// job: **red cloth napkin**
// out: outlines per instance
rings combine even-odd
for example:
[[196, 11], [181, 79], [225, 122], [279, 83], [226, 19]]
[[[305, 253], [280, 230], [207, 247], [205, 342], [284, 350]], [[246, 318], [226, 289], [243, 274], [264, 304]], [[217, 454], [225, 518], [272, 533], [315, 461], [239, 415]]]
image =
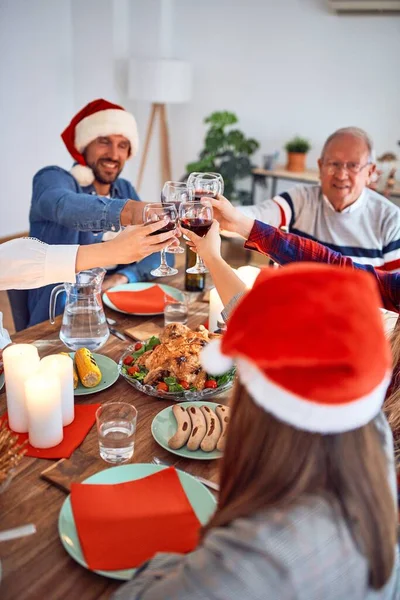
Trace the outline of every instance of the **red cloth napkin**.
[[175, 469], [172, 467], [138, 480], [117, 484], [88, 484], [72, 483], [71, 488], [71, 502], [76, 526], [83, 554], [90, 569], [99, 570], [116, 570], [136, 567], [159, 552], [173, 552], [184, 553], [196, 548], [200, 524], [187, 498]]
[[[69, 458], [73, 452], [82, 442], [96, 421], [95, 414], [100, 403], [87, 405], [75, 405], [75, 417], [73, 422], [69, 425], [63, 428], [64, 437], [61, 443], [51, 448], [43, 449], [34, 448], [28, 442], [26, 456], [48, 459], [52, 459]], [[22, 443], [29, 438], [27, 433], [18, 434], [18, 443]], [[7, 412], [1, 419], [7, 420]]]
[[108, 291], [106, 294], [110, 301], [119, 309], [129, 313], [163, 313], [166, 299], [170, 300], [174, 300], [174, 298], [165, 293], [157, 284], [141, 291]]

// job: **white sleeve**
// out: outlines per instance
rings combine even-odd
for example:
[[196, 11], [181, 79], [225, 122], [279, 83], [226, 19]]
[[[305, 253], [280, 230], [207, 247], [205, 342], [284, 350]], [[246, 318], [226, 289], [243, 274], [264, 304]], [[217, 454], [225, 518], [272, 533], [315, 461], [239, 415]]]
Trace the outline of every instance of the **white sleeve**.
[[266, 200], [259, 204], [250, 206], [241, 206], [237, 208], [245, 215], [278, 228], [289, 225], [294, 217], [293, 210], [293, 204], [291, 194], [294, 190], [289, 191], [270, 199]]
[[0, 350], [4, 348], [9, 344], [11, 343], [11, 340], [7, 330], [3, 328], [3, 315], [1, 311], [0, 313]]
[[52, 283], [67, 282], [75, 283], [76, 279], [75, 272], [76, 257], [79, 245], [48, 245], [33, 238], [20, 238], [0, 244], [0, 289], [29, 289], [41, 287]]

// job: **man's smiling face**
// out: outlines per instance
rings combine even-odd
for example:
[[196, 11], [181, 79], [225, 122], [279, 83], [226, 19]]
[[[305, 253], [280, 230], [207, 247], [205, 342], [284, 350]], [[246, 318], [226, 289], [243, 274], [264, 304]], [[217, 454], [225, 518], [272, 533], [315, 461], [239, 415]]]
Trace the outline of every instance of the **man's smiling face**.
[[370, 181], [371, 176], [375, 169], [375, 165], [370, 163], [369, 149], [364, 140], [351, 134], [341, 134], [331, 140], [325, 150], [324, 156], [318, 161], [322, 191], [337, 211], [342, 210], [356, 201]]
[[96, 180], [102, 184], [110, 184], [114, 182], [121, 172], [131, 152], [130, 143], [128, 139], [121, 135], [111, 135], [97, 138], [86, 147], [84, 154], [87, 165], [93, 170]]

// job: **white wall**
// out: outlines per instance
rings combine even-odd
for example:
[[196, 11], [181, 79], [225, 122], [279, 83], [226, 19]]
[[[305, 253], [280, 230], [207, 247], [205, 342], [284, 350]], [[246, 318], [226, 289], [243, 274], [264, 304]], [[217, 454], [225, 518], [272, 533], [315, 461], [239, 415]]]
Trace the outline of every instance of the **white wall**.
[[[195, 159], [201, 147], [205, 130], [202, 119], [214, 110], [231, 110], [237, 113], [242, 131], [262, 142], [255, 162], [264, 154], [279, 148], [295, 133], [308, 137], [313, 145], [308, 164], [313, 167], [325, 137], [336, 128], [352, 124], [364, 127], [374, 138], [378, 151], [400, 151], [396, 143], [400, 136], [400, 17], [367, 16], [347, 17], [329, 14], [324, 0], [167, 0], [173, 11], [174, 31], [171, 42], [172, 55], [192, 62], [195, 77], [192, 103], [168, 107], [171, 140], [173, 177], [181, 177], [186, 163]], [[150, 107], [126, 97], [126, 67], [128, 57], [158, 57], [160, 52], [160, 0], [0, 0], [0, 109], [3, 117], [0, 156], [3, 177], [0, 204], [0, 236], [27, 229], [32, 176], [42, 165], [57, 164], [68, 168], [71, 161], [58, 136], [74, 114], [85, 102], [100, 96], [123, 104], [135, 114], [143, 144]], [[153, 143], [141, 193], [144, 198], [156, 200], [160, 190], [158, 144]], [[124, 174], [135, 183], [141, 154], [125, 168]]]
[[0, 111], [2, 122], [1, 128], [0, 159], [2, 178], [0, 201], [0, 237], [27, 230], [33, 174], [42, 166], [50, 164], [68, 165], [70, 161], [59, 135], [70, 119], [73, 109], [72, 30], [69, 0], [1, 0], [0, 13]]

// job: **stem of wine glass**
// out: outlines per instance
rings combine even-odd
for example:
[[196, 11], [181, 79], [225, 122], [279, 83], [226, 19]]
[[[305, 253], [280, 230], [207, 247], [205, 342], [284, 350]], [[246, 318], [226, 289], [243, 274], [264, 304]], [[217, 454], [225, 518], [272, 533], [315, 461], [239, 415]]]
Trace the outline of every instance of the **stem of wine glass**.
[[165, 248], [161, 250], [161, 260], [160, 267], [163, 266], [164, 266], [168, 268], [168, 265], [166, 261], [166, 250]]
[[203, 260], [197, 252], [196, 265], [196, 269], [200, 270], [204, 270], [205, 269], [205, 265]]

